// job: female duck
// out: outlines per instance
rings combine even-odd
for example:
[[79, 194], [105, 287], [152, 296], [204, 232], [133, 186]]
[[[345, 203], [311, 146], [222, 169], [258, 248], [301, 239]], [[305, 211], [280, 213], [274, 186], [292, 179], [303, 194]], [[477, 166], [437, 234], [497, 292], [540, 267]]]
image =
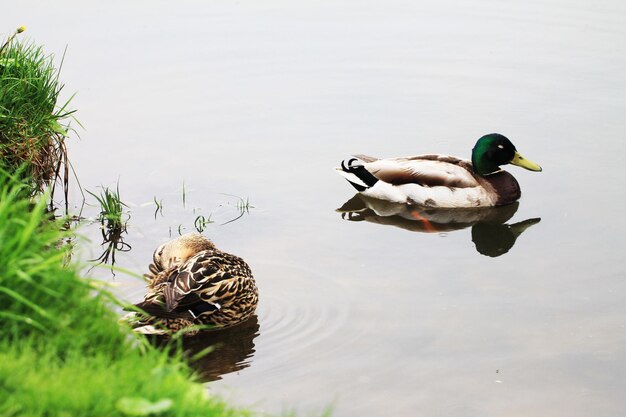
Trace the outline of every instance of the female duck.
[[[342, 161], [341, 168], [337, 168], [338, 173], [344, 177], [363, 195], [398, 203], [413, 204], [432, 207], [443, 207], [447, 208], [500, 206], [512, 203], [520, 198], [521, 192], [519, 185], [513, 176], [499, 167], [505, 164], [514, 164], [532, 171], [542, 171], [540, 166], [524, 158], [517, 152], [515, 147], [505, 136], [493, 133], [480, 138], [473, 149], [471, 162], [450, 156], [431, 154], [400, 158], [380, 159], [362, 155], [355, 155], [356, 159], [350, 159], [347, 164]], [[364, 162], [354, 164], [358, 160]]]
[[133, 314], [133, 327], [140, 333], [161, 334], [172, 332], [195, 325], [209, 325], [219, 327], [230, 327], [246, 320], [254, 313], [258, 300], [258, 291], [249, 266], [239, 257], [220, 251], [210, 240], [199, 234], [187, 234], [162, 245], [154, 252], [153, 263], [149, 267], [150, 273], [145, 275], [148, 280], [148, 291], [142, 302], [135, 305], [147, 314]]

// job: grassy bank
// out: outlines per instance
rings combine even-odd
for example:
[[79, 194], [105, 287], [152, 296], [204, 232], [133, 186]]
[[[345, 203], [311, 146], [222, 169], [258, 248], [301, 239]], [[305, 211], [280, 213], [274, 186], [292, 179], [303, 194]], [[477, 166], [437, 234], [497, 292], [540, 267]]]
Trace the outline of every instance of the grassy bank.
[[192, 374], [180, 357], [155, 348], [117, 322], [118, 318], [110, 307], [114, 300], [106, 291], [80, 277], [75, 266], [64, 266], [68, 248], [62, 243], [68, 236], [60, 230], [60, 224], [50, 221], [45, 211], [45, 201], [41, 198], [34, 207], [28, 197], [28, 187], [5, 173], [0, 173], [0, 297], [0, 416], [122, 416], [145, 415], [184, 416], [237, 416], [249, 413], [231, 408], [218, 399], [208, 397], [201, 384], [194, 382]]
[[58, 181], [63, 187], [63, 192], [67, 192], [67, 182], [69, 178], [69, 166], [65, 141], [67, 136], [74, 111], [69, 108], [69, 100], [63, 104], [58, 102], [63, 86], [59, 79], [59, 72], [55, 66], [53, 56], [45, 54], [42, 48], [31, 43], [19, 43], [19, 36], [26, 28], [20, 27], [15, 33], [4, 40], [0, 40], [0, 161], [8, 171], [12, 171], [26, 163], [27, 175], [33, 180], [29, 183], [31, 194], [43, 192], [47, 188], [53, 189]]
[[232, 416], [249, 415], [245, 411], [233, 409], [217, 398], [209, 397], [201, 384], [196, 382], [181, 354], [159, 350], [118, 322], [118, 318], [111, 307], [117, 300], [98, 284], [81, 278], [76, 265], [67, 265], [70, 249], [66, 242], [70, 237], [59, 221], [52, 220], [46, 210], [48, 194], [41, 194], [60, 180], [67, 182], [67, 157], [64, 142], [67, 130], [64, 120], [72, 113], [56, 103], [62, 87], [50, 59], [36, 46], [0, 42], [0, 155], [0, 289], [0, 417], [192, 416]]

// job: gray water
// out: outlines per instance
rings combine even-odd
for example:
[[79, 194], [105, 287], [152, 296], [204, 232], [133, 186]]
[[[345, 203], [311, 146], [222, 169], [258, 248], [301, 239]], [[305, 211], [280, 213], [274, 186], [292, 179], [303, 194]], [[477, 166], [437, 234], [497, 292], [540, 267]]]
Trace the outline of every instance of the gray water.
[[[624, 201], [626, 140], [626, 4], [620, 1], [476, 1], [404, 2], [323, 1], [305, 2], [114, 1], [88, 7], [82, 2], [6, 2], [0, 15], [2, 32], [25, 23], [28, 36], [58, 55], [68, 46], [62, 73], [67, 93], [79, 92], [73, 103], [85, 128], [70, 146], [71, 160], [85, 189], [117, 183], [132, 213], [126, 240], [133, 250], [117, 254], [117, 266], [144, 273], [154, 248], [179, 231], [192, 231], [195, 217], [202, 214], [215, 220], [204, 232], [223, 250], [242, 256], [252, 266], [261, 294], [257, 322], [229, 336], [228, 350], [200, 371], [209, 382], [206, 388], [242, 405], [270, 413], [295, 408], [302, 416], [333, 406], [336, 416], [623, 416], [626, 412], [626, 282]], [[467, 221], [433, 230], [399, 208], [394, 216], [376, 216], [376, 209], [350, 215], [337, 212], [355, 193], [332, 169], [354, 152], [386, 157], [435, 152], [468, 157], [476, 138], [493, 131], [507, 135], [524, 155], [545, 168], [541, 174], [510, 167], [524, 191], [520, 202], [489, 225]], [[116, 291], [130, 302], [141, 299], [143, 284], [118, 272], [115, 279], [105, 266], [89, 273], [118, 284]], [[497, 254], [483, 249], [513, 224], [539, 218], [514, 241], [496, 241]], [[88, 260], [100, 255], [98, 227], [84, 226], [80, 231], [91, 238], [80, 257]], [[237, 198], [222, 193], [248, 198], [253, 207], [238, 220]], [[154, 197], [163, 201], [163, 215], [154, 216]], [[94, 217], [98, 209], [86, 207], [84, 215]], [[74, 185], [75, 206], [81, 199]]]

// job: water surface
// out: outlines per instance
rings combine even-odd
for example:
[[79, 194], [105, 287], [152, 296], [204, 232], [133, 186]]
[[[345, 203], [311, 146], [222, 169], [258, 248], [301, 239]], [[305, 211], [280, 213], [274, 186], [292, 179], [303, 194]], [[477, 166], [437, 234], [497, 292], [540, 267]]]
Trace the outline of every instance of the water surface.
[[[154, 249], [180, 228], [191, 232], [195, 216], [212, 214], [213, 223], [204, 231], [220, 248], [246, 258], [255, 273], [261, 296], [257, 322], [242, 331], [240, 349], [224, 351], [231, 363], [216, 362], [204, 371], [208, 389], [243, 405], [271, 413], [292, 407], [305, 414], [333, 405], [339, 416], [581, 416], [622, 416], [626, 408], [626, 284], [623, 156], [626, 150], [626, 6], [617, 0], [585, 1], [500, 2], [479, 0], [429, 4], [404, 1], [228, 2], [111, 2], [93, 7], [66, 0], [49, 5], [26, 1], [4, 5], [0, 27], [29, 26], [28, 35], [59, 55], [68, 44], [62, 75], [86, 128], [70, 147], [73, 163], [85, 189], [118, 183], [132, 213], [127, 240], [133, 250], [118, 255], [119, 266], [142, 273]], [[540, 218], [497, 256], [482, 253], [478, 244], [500, 233], [464, 218], [460, 227], [428, 230], [400, 210], [401, 227], [385, 215], [354, 222], [336, 211], [355, 193], [332, 169], [354, 152], [386, 157], [436, 152], [468, 157], [476, 138], [493, 131], [507, 135], [524, 155], [545, 168], [541, 174], [510, 167], [524, 191], [519, 205], [492, 229]], [[117, 273], [118, 292], [132, 302], [142, 297], [143, 284]], [[92, 240], [81, 255], [84, 260], [99, 256], [99, 231], [92, 227], [83, 230]], [[221, 225], [237, 215], [236, 198], [221, 193], [247, 197], [254, 207], [238, 221]], [[164, 202], [163, 216], [154, 217], [154, 197]], [[92, 274], [111, 281], [108, 269], [93, 269]]]

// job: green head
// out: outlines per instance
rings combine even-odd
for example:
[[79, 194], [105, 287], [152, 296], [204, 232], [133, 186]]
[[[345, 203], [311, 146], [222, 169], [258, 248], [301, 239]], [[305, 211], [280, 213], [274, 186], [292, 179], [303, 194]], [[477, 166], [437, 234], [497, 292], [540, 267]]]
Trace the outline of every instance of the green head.
[[486, 175], [498, 171], [500, 166], [510, 163], [532, 171], [543, 171], [540, 166], [526, 159], [519, 154], [510, 140], [501, 134], [493, 133], [481, 137], [477, 142], [472, 151], [472, 163], [475, 172], [481, 175]]

